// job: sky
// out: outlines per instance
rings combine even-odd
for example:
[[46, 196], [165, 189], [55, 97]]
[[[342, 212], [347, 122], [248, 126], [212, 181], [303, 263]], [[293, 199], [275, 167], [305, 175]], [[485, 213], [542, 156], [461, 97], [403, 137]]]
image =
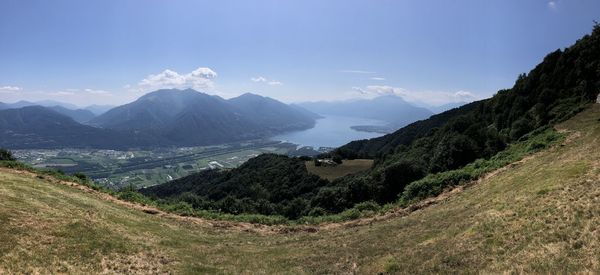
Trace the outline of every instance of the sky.
[[124, 104], [146, 93], [161, 88], [190, 88], [228, 98], [249, 92], [271, 97], [287, 103], [324, 100], [342, 100], [396, 94], [418, 105], [431, 106], [488, 98], [499, 90], [512, 87], [518, 74], [528, 72], [550, 52], [570, 45], [592, 30], [593, 20], [600, 20], [600, 0], [473, 0], [437, 1], [369, 0], [289, 1], [273, 0], [241, 1], [69, 0], [0, 0], [0, 102], [48, 100], [64, 101], [81, 106], [93, 104]]

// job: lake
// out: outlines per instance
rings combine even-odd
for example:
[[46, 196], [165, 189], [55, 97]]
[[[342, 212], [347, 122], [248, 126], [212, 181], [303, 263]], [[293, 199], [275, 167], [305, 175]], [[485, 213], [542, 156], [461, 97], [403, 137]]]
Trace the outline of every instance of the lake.
[[306, 130], [290, 132], [272, 137], [271, 139], [289, 142], [303, 146], [310, 146], [316, 149], [320, 147], [338, 147], [354, 140], [367, 139], [381, 136], [385, 134], [380, 133], [356, 131], [350, 128], [351, 126], [364, 125], [369, 125], [382, 126], [388, 123], [378, 120], [340, 116], [325, 116], [324, 117], [316, 121], [315, 127]]

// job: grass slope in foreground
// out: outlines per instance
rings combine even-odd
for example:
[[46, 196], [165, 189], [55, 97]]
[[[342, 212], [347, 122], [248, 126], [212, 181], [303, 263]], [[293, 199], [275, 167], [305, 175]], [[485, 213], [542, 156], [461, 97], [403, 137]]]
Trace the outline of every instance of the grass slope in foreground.
[[178, 219], [149, 214], [103, 199], [104, 195], [91, 193], [11, 170], [0, 169], [0, 273], [27, 272], [54, 273], [58, 272], [79, 273], [108, 271], [145, 273], [171, 271], [179, 273], [249, 273], [265, 272], [316, 273], [355, 272], [359, 273], [396, 272], [404, 273], [425, 272], [493, 273], [504, 271], [545, 273], [550, 272], [600, 272], [600, 239], [597, 231], [600, 226], [600, 151], [597, 147], [600, 139], [600, 105], [597, 104], [557, 127], [571, 132], [564, 146], [556, 146], [508, 167], [438, 203], [403, 217], [382, 218], [367, 225], [355, 226], [332, 224], [316, 227], [316, 232], [296, 231], [277, 233], [265, 226], [237, 224], [215, 226], [206, 221]]

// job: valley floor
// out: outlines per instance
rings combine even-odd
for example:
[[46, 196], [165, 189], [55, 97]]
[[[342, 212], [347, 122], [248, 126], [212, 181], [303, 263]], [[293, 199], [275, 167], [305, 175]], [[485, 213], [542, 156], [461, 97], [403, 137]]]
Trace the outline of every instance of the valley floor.
[[596, 105], [557, 127], [570, 133], [565, 144], [549, 149], [500, 171], [432, 205], [404, 216], [385, 218], [360, 225], [350, 223], [337, 226], [325, 225], [306, 230], [278, 227], [276, 231], [267, 226], [222, 223], [151, 214], [107, 199], [102, 195], [17, 171], [0, 170], [0, 274], [16, 272], [51, 273], [87, 273], [91, 272], [144, 273], [363, 273], [395, 272], [404, 273], [494, 273], [507, 271], [540, 273], [573, 272], [600, 272], [600, 120], [600, 105]]

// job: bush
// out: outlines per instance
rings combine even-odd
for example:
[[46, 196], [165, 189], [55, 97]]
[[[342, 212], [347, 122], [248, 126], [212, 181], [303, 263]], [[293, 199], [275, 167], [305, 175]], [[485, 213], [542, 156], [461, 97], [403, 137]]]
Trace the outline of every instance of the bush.
[[546, 144], [545, 144], [541, 142], [534, 142], [530, 144], [527, 149], [529, 152], [533, 152], [538, 151], [542, 149], [546, 148]]
[[1, 149], [0, 147], [0, 161], [16, 161], [16, 158], [14, 158], [13, 153], [5, 149]]
[[78, 172], [77, 172], [73, 174], [73, 178], [74, 177], [78, 179], [82, 182], [85, 183], [90, 181], [90, 178], [86, 175], [82, 173]]
[[315, 217], [319, 216], [323, 216], [327, 214], [327, 211], [324, 209], [320, 207], [314, 207], [309, 211], [308, 216]]
[[343, 162], [343, 161], [342, 157], [338, 155], [334, 155], [332, 158], [333, 161], [338, 164], [342, 164]]
[[26, 164], [21, 162], [15, 161], [2, 160], [1, 162], [0, 160], [0, 166], [12, 169], [26, 170], [30, 171], [34, 171], [36, 170], [32, 167]]
[[144, 205], [153, 205], [154, 201], [151, 199], [136, 191], [133, 187], [134, 186], [129, 186], [129, 187], [122, 190], [117, 193], [117, 197], [120, 199], [131, 202], [138, 203]]
[[367, 211], [371, 211], [375, 212], [380, 210], [381, 208], [381, 206], [375, 202], [373, 201], [364, 201], [366, 202], [362, 202], [355, 205], [354, 208], [360, 211], [361, 212]]
[[184, 216], [194, 216], [195, 214], [194, 208], [189, 203], [183, 202], [179, 202], [171, 204], [161, 205], [160, 208], [161, 210], [178, 214]]

